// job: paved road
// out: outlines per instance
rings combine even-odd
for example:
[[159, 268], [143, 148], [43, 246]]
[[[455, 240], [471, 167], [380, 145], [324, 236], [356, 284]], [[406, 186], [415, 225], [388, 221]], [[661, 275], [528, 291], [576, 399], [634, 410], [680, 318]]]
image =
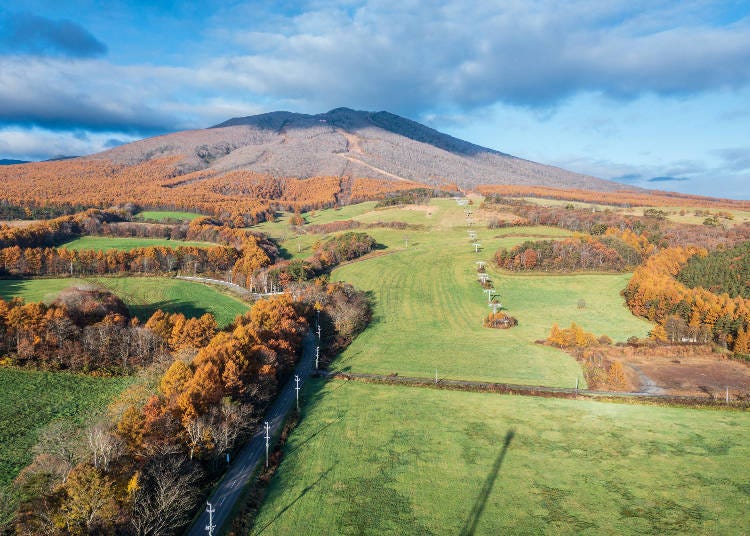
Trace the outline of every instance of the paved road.
[[[223, 479], [208, 500], [216, 510], [213, 520], [218, 529], [213, 534], [222, 534], [221, 528], [226, 523], [231, 512], [243, 489], [249, 482], [258, 464], [265, 462], [265, 442], [264, 435], [265, 431], [262, 426], [237, 455]], [[272, 436], [280, 431], [284, 418], [295, 405], [296, 398], [294, 376], [293, 374], [265, 415], [264, 421], [269, 421]], [[313, 369], [315, 350], [315, 338], [312, 333], [308, 333], [304, 340], [303, 354], [294, 373], [306, 379]], [[208, 533], [204, 530], [208, 523], [208, 515], [203, 504], [203, 513], [185, 533], [189, 536], [204, 536]]]

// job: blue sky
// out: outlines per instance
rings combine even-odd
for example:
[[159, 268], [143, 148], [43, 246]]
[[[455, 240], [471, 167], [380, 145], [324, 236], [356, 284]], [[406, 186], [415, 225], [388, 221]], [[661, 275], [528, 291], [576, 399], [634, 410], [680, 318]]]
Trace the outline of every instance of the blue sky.
[[462, 138], [518, 156], [640, 186], [719, 196], [750, 199], [750, 1], [518, 0], [495, 2], [488, 0], [337, 0], [230, 2], [8, 1], [0, 9], [0, 158], [40, 159], [63, 154], [87, 154], [137, 138], [177, 130], [210, 126], [231, 117], [282, 109], [314, 113], [341, 106], [401, 114]]

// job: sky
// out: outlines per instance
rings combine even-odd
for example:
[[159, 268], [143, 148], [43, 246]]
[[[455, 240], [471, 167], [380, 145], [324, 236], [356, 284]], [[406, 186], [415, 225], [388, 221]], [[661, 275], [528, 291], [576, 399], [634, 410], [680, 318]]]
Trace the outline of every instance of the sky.
[[5, 0], [0, 8], [0, 159], [40, 160], [61, 155], [86, 155], [129, 141], [173, 131], [211, 126], [233, 117], [278, 110], [317, 113], [340, 107], [397, 113], [463, 139], [513, 155], [636, 186], [750, 200], [750, 1], [570, 0], [333, 0], [232, 2], [215, 0], [159, 2]]

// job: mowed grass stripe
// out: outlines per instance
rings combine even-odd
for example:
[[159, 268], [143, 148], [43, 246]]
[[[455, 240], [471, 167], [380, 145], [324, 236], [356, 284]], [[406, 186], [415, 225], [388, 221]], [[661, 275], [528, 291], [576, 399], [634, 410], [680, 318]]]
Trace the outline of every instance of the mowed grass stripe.
[[[304, 416], [286, 444], [284, 461], [274, 477], [251, 534], [268, 536], [290, 534], [415, 534], [456, 535], [473, 526], [476, 535], [517, 534], [735, 534], [750, 523], [750, 480], [745, 469], [750, 461], [750, 435], [742, 432], [750, 426], [750, 413], [710, 411], [446, 391], [345, 382], [311, 383], [306, 384]], [[500, 467], [496, 466], [509, 433], [513, 434]]]
[[[488, 313], [485, 294], [474, 280], [474, 257], [460, 254], [455, 246], [441, 246], [438, 252], [436, 244], [420, 244], [404, 251], [346, 266], [334, 272], [334, 278], [350, 282], [360, 288], [372, 291], [375, 298], [375, 322], [343, 354], [337, 365], [354, 371], [385, 373], [397, 372], [404, 375], [431, 376], [436, 367], [442, 377], [556, 385], [574, 383], [579, 371], [578, 365], [570, 358], [558, 351], [533, 347], [532, 340], [523, 340], [516, 334], [481, 328], [482, 317]], [[528, 358], [515, 354], [520, 350], [531, 350]], [[515, 348], [508, 347], [508, 340], [514, 342]]]
[[[423, 231], [397, 231], [390, 229], [373, 229], [368, 231], [381, 243], [395, 250], [393, 254], [346, 265], [335, 270], [332, 277], [373, 293], [375, 304], [375, 321], [342, 355], [336, 364], [340, 368], [357, 372], [429, 376], [437, 369], [439, 376], [445, 378], [561, 386], [583, 385], [580, 368], [566, 353], [534, 343], [545, 338], [554, 322], [566, 326], [575, 321], [597, 334], [607, 334], [620, 342], [631, 336], [646, 336], [651, 325], [631, 315], [619, 293], [627, 284], [628, 274], [514, 275], [499, 272], [492, 267], [492, 257], [498, 248], [512, 246], [530, 238], [567, 236], [568, 231], [546, 227], [530, 227], [498, 229], [475, 228], [483, 250], [476, 254], [467, 233], [468, 228], [449, 224], [464, 216], [462, 210], [449, 200], [433, 200], [439, 213], [434, 226]], [[477, 281], [477, 259], [486, 261], [501, 301], [509, 313], [519, 319], [519, 326], [509, 330], [492, 330], [482, 327], [482, 319], [490, 312], [486, 295]], [[404, 249], [404, 237], [409, 235], [409, 247]], [[586, 307], [579, 310], [578, 302], [585, 299]]]

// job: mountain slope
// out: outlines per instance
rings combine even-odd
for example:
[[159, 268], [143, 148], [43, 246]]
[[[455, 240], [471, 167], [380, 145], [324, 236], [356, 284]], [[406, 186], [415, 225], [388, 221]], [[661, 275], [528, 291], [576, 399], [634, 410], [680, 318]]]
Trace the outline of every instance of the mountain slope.
[[288, 112], [275, 112], [232, 119], [208, 129], [181, 132], [143, 140], [111, 149], [89, 158], [106, 158], [119, 163], [133, 164], [164, 156], [180, 156], [179, 171], [183, 173], [209, 169], [219, 173], [235, 170], [247, 170], [270, 176], [304, 178], [320, 176], [359, 177], [412, 181], [438, 186], [450, 182], [466, 189], [482, 184], [535, 185], [608, 191], [626, 188], [620, 184], [521, 159], [455, 138], [415, 122], [387, 112], [369, 112], [338, 108], [323, 114], [311, 115]]

